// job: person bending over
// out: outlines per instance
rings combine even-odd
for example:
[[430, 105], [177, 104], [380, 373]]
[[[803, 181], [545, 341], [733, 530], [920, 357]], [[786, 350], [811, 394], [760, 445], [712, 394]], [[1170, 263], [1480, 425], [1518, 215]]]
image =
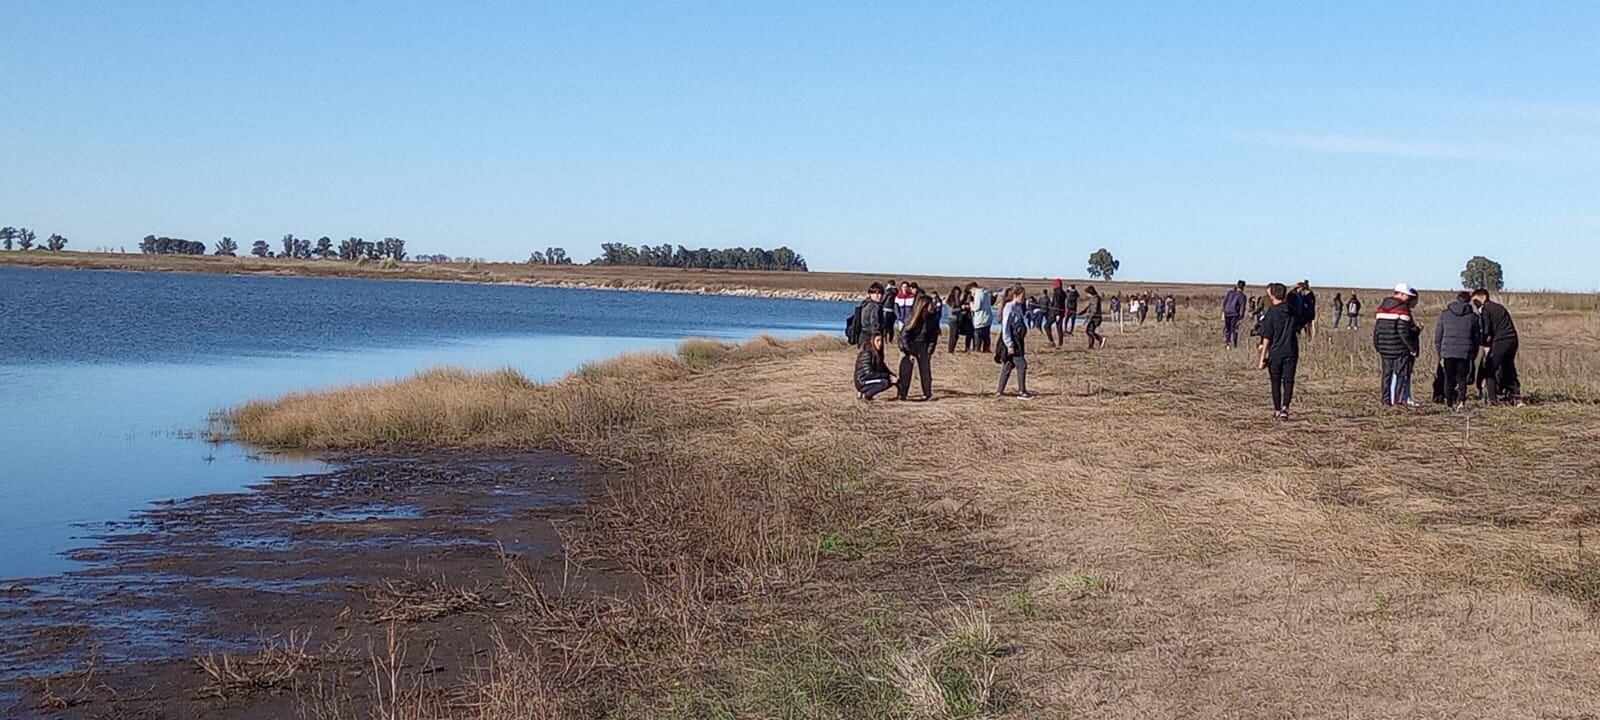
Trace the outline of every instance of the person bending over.
[[1487, 289], [1480, 288], [1473, 291], [1473, 304], [1477, 307], [1482, 323], [1483, 345], [1489, 349], [1481, 366], [1481, 372], [1485, 377], [1490, 402], [1506, 401], [1522, 406], [1520, 381], [1515, 363], [1519, 344], [1516, 327], [1509, 312], [1504, 305], [1491, 301]]
[[1094, 349], [1104, 347], [1105, 339], [1098, 331], [1103, 321], [1103, 314], [1102, 299], [1093, 285], [1086, 287], [1084, 293], [1086, 297], [1084, 307], [1078, 310], [1076, 316], [1085, 320], [1085, 332], [1088, 339], [1088, 349]]

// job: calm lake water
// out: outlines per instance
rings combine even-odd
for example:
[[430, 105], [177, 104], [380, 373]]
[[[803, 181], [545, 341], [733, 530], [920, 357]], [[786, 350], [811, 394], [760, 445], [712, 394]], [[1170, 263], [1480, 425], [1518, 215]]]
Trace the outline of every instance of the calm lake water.
[[74, 566], [62, 553], [87, 544], [103, 523], [124, 518], [152, 501], [241, 489], [268, 476], [312, 472], [321, 466], [314, 460], [264, 456], [242, 446], [204, 442], [208, 414], [247, 400], [300, 389], [407, 376], [428, 366], [513, 367], [536, 379], [554, 379], [583, 363], [629, 350], [670, 347], [688, 335], [740, 340], [764, 332], [782, 336], [839, 331], [849, 306], [830, 302], [438, 283], [0, 268], [0, 579], [45, 576]]

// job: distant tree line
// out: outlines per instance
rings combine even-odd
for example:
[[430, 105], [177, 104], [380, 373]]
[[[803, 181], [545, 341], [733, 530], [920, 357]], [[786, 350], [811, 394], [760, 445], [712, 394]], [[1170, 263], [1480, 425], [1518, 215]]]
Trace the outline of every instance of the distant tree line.
[[[35, 232], [26, 227], [0, 227], [0, 247], [7, 251], [15, 250], [26, 251], [36, 249], [37, 236]], [[60, 234], [51, 234], [38, 249], [53, 251], [63, 251], [69, 240]]]
[[784, 246], [769, 251], [761, 248], [690, 249], [680, 245], [675, 248], [669, 244], [636, 247], [621, 243], [605, 243], [601, 245], [602, 254], [588, 264], [594, 265], [730, 269], [752, 270], [808, 271], [805, 260], [797, 253]]
[[535, 250], [530, 256], [528, 263], [539, 265], [571, 265], [573, 262], [564, 248], [552, 247], [542, 252]]
[[148, 235], [143, 238], [139, 245], [140, 252], [146, 254], [204, 255], [206, 251], [205, 243], [183, 239], [162, 236]]

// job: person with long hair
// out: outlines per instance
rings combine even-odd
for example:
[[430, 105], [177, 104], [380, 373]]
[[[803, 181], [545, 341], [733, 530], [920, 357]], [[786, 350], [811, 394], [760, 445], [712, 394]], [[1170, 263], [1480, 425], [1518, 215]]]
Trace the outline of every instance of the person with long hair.
[[1088, 341], [1088, 349], [1104, 348], [1106, 339], [1097, 332], [1103, 322], [1102, 299], [1093, 285], [1088, 285], [1084, 292], [1086, 296], [1084, 307], [1075, 314], [1085, 322], [1084, 328]]
[[900, 345], [902, 355], [899, 366], [898, 400], [905, 400], [910, 388], [912, 365], [916, 366], [923, 400], [932, 400], [931, 358], [939, 340], [940, 326], [939, 315], [933, 308], [932, 298], [926, 294], [919, 292], [914, 300], [901, 333]]
[[874, 333], [866, 336], [858, 355], [854, 375], [854, 385], [858, 392], [858, 401], [864, 405], [868, 403], [877, 395], [893, 385], [894, 380], [884, 360], [884, 334]]
[[971, 322], [971, 311], [967, 295], [960, 286], [953, 286], [945, 300], [948, 316], [948, 353], [954, 354], [958, 339], [965, 337], [965, 350], [970, 352], [972, 343]]
[[1003, 396], [1013, 370], [1017, 376], [1018, 398], [1028, 400], [1035, 397], [1026, 387], [1027, 362], [1025, 355], [1025, 339], [1027, 328], [1024, 305], [1026, 296], [1024, 288], [1018, 284], [1007, 292], [1001, 315], [1002, 335], [996, 358], [1002, 365], [996, 395]]

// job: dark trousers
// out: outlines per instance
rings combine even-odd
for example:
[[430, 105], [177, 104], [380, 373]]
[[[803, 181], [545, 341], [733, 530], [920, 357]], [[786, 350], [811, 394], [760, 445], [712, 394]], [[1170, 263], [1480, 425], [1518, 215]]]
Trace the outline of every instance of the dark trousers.
[[[1060, 345], [1064, 340], [1064, 332], [1062, 329], [1062, 314], [1058, 312], [1052, 312], [1047, 315], [1044, 326], [1047, 342], [1052, 345]], [[1057, 337], [1058, 331], [1063, 331], [1061, 338]]]
[[1271, 357], [1268, 361], [1268, 370], [1275, 410], [1287, 410], [1292, 402], [1298, 365], [1298, 355], [1287, 357]]
[[1411, 399], [1411, 382], [1415, 358], [1409, 354], [1400, 356], [1382, 356], [1383, 383], [1382, 388], [1382, 402], [1388, 405], [1404, 405]]
[[1098, 317], [1094, 317], [1089, 320], [1085, 326], [1085, 333], [1089, 341], [1089, 347], [1092, 349], [1103, 337], [1097, 332], [1102, 323], [1102, 318]]
[[997, 393], [1004, 393], [1014, 369], [1017, 375], [1017, 385], [1019, 393], [1027, 393], [1026, 383], [1027, 363], [1024, 355], [1008, 355], [1001, 365], [1001, 372], [999, 378]]
[[1225, 344], [1231, 347], [1237, 347], [1239, 338], [1239, 328], [1241, 320], [1241, 316], [1225, 316], [1224, 321], [1224, 332]]
[[1515, 363], [1518, 346], [1516, 339], [1493, 342], [1480, 371], [1485, 377], [1486, 390], [1491, 401], [1506, 400], [1517, 401], [1521, 396], [1520, 381]]
[[974, 327], [974, 332], [978, 351], [984, 353], [991, 352], [992, 348], [991, 337], [991, 326], [986, 325]]
[[857, 386], [858, 391], [862, 393], [866, 399], [871, 399], [892, 386], [889, 376], [884, 376], [871, 378]]
[[907, 341], [899, 365], [898, 388], [898, 398], [905, 399], [910, 388], [913, 360], [915, 363], [922, 393], [925, 398], [932, 396], [931, 359], [935, 343], [915, 341]]
[[1442, 362], [1444, 367], [1444, 398], [1446, 405], [1452, 406], [1465, 402], [1467, 398], [1467, 392], [1472, 366], [1471, 360], [1467, 358], [1444, 358]]

